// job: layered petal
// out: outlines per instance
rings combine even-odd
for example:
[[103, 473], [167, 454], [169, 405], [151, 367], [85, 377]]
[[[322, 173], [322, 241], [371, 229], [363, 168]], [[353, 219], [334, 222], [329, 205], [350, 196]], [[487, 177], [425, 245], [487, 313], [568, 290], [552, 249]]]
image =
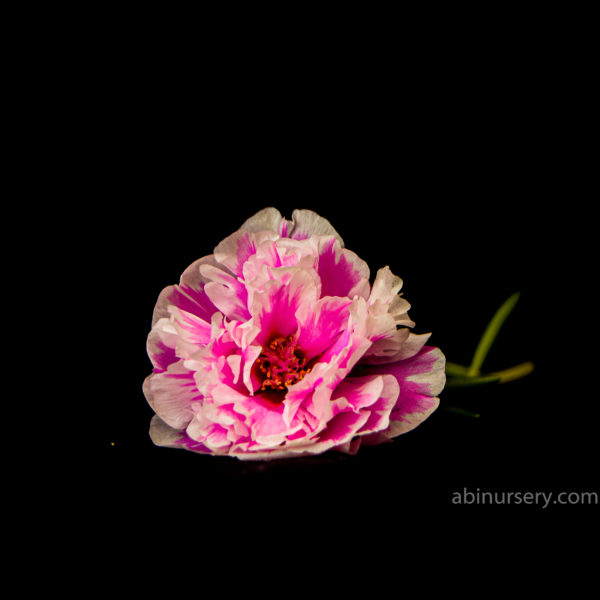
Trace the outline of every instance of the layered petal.
[[348, 298], [330, 297], [324, 297], [313, 303], [304, 303], [296, 312], [298, 327], [297, 344], [308, 360], [314, 359], [323, 353], [334, 344], [340, 334], [346, 329], [350, 313], [351, 302]]
[[384, 374], [393, 376], [399, 384], [399, 394], [398, 399], [390, 414], [390, 427], [385, 437], [393, 437], [411, 430], [427, 418], [439, 406], [439, 400], [437, 396], [443, 389], [445, 382], [445, 357], [438, 348], [425, 346], [410, 358], [393, 363], [369, 367], [363, 373], [374, 374]]
[[275, 336], [288, 336], [296, 332], [298, 327], [298, 321], [296, 314], [303, 305], [310, 305], [316, 303], [320, 295], [319, 282], [312, 272], [302, 269], [291, 268], [286, 272], [286, 276], [280, 280], [271, 280], [266, 283], [262, 291], [253, 295], [252, 318], [253, 323], [259, 330], [256, 340], [257, 344], [265, 345]]
[[342, 238], [329, 221], [310, 209], [295, 209], [292, 214], [292, 221], [288, 221], [283, 218], [278, 210], [270, 206], [260, 211], [245, 221], [240, 229], [250, 232], [271, 231], [282, 237], [288, 237], [300, 240], [306, 239], [314, 235], [323, 236], [334, 236], [344, 246]]
[[255, 232], [267, 230], [272, 231], [283, 237], [287, 237], [288, 232], [293, 228], [293, 223], [284, 219], [278, 210], [272, 207], [267, 207], [246, 220], [240, 228], [250, 232]]
[[152, 326], [161, 318], [169, 317], [168, 306], [173, 305], [199, 317], [210, 323], [211, 316], [217, 309], [204, 291], [204, 286], [207, 281], [200, 273], [200, 266], [206, 264], [216, 265], [214, 257], [210, 255], [199, 259], [190, 265], [181, 276], [179, 285], [168, 286], [160, 294], [153, 313]]
[[292, 218], [294, 225], [289, 237], [299, 240], [304, 240], [314, 235], [321, 236], [334, 236], [343, 247], [344, 243], [341, 237], [328, 220], [322, 217], [313, 211], [304, 209], [295, 209], [292, 214]]
[[339, 240], [334, 237], [327, 236], [319, 240], [318, 257], [318, 263], [317, 270], [322, 282], [322, 296], [331, 296], [346, 297], [353, 298], [356, 294], [365, 298], [369, 297], [370, 288], [369, 281], [369, 266], [350, 250], [343, 248]]
[[157, 415], [167, 424], [176, 429], [181, 429], [187, 426], [193, 416], [192, 404], [202, 401], [202, 396], [199, 392], [196, 385], [193, 372], [184, 367], [181, 361], [171, 364], [166, 371], [149, 375], [144, 382], [143, 390], [148, 402]]
[[175, 351], [177, 336], [177, 332], [174, 327], [167, 318], [161, 318], [156, 323], [147, 338], [147, 352], [154, 368], [155, 372], [165, 371], [169, 365], [177, 361], [177, 357]]

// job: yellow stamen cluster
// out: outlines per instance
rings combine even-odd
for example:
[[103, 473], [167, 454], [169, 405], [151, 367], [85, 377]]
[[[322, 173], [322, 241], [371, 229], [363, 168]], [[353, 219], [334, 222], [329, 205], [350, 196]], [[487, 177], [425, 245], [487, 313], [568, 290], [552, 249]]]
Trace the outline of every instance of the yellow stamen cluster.
[[294, 335], [276, 337], [265, 347], [256, 362], [259, 371], [266, 376], [261, 385], [260, 391], [273, 390], [284, 390], [289, 386], [299, 382], [311, 369], [305, 367], [307, 359], [297, 354]]

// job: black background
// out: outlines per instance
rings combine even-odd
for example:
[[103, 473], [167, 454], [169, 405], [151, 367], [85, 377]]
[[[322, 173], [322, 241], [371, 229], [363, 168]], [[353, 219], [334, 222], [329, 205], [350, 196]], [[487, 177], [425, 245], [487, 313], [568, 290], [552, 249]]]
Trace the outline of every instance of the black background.
[[[371, 522], [386, 523], [381, 535], [395, 537], [411, 522], [439, 515], [447, 522], [469, 522], [477, 515], [571, 515], [590, 509], [580, 506], [457, 506], [451, 501], [457, 491], [567, 492], [598, 491], [593, 386], [582, 385], [582, 358], [576, 337], [582, 331], [571, 303], [579, 280], [565, 257], [571, 167], [561, 160], [564, 123], [555, 121], [554, 80], [525, 63], [507, 71], [501, 61], [443, 66], [436, 70], [408, 74], [362, 68], [362, 78], [294, 72], [258, 73], [246, 65], [218, 76], [201, 71], [196, 77], [157, 62], [152, 68], [124, 62], [117, 70], [83, 82], [72, 145], [73, 193], [83, 200], [66, 211], [77, 223], [66, 247], [79, 290], [86, 295], [85, 320], [93, 326], [84, 355], [89, 430], [81, 452], [69, 456], [75, 478], [87, 481], [80, 497], [96, 506], [93, 516], [109, 523], [135, 522], [145, 531], [184, 531], [189, 523], [201, 522], [204, 530], [237, 525], [274, 532], [287, 516], [322, 532], [356, 518], [366, 530]], [[152, 413], [142, 393], [142, 381], [152, 371], [145, 346], [154, 304], [163, 287], [177, 282], [184, 269], [265, 206], [275, 206], [289, 219], [294, 208], [310, 208], [330, 220], [347, 245], [375, 270], [387, 264], [403, 281], [417, 333], [432, 332], [429, 344], [439, 346], [450, 361], [467, 364], [488, 321], [507, 296], [520, 290], [521, 298], [483, 366], [491, 372], [531, 359], [537, 368], [528, 378], [500, 386], [442, 391], [440, 408], [422, 425], [388, 445], [362, 449], [355, 458], [331, 453], [317, 457], [251, 463], [155, 447], [147, 434]], [[444, 411], [444, 406], [459, 406], [482, 415], [474, 420]]]

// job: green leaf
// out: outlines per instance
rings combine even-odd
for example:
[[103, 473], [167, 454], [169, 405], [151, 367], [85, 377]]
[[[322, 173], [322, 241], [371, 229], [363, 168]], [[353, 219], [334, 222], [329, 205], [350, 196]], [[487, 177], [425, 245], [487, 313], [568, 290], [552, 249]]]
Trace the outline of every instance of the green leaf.
[[465, 387], [489, 384], [498, 383], [502, 380], [498, 375], [486, 375], [484, 376], [460, 376], [452, 377], [448, 379], [445, 386], [446, 388]]
[[462, 408], [454, 406], [443, 406], [444, 410], [455, 414], [472, 418], [479, 418], [481, 414], [472, 412]]
[[509, 297], [501, 306], [494, 315], [485, 330], [476, 349], [470, 366], [466, 375], [475, 376], [479, 375], [481, 368], [486, 357], [502, 326], [514, 308], [520, 297], [520, 292], [516, 292]]
[[500, 383], [504, 383], [522, 378], [531, 373], [534, 369], [534, 362], [528, 361], [507, 369], [488, 374], [490, 376], [499, 377]]

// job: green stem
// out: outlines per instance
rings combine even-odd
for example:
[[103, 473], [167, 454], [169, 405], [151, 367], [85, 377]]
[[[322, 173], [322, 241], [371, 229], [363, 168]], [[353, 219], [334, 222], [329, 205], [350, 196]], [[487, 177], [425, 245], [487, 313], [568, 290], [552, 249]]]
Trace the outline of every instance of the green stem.
[[475, 376], [479, 375], [481, 367], [492, 345], [502, 326], [514, 308], [520, 297], [520, 293], [516, 292], [509, 297], [501, 306], [494, 315], [485, 330], [476, 349], [470, 366], [467, 373], [468, 376]]
[[445, 365], [446, 374], [450, 376], [466, 376], [468, 371], [468, 367], [454, 363], [446, 361], [446, 367]]
[[503, 383], [519, 379], [531, 373], [534, 369], [534, 365], [531, 361], [527, 361], [516, 366], [489, 374], [489, 376], [499, 378], [501, 384]]

